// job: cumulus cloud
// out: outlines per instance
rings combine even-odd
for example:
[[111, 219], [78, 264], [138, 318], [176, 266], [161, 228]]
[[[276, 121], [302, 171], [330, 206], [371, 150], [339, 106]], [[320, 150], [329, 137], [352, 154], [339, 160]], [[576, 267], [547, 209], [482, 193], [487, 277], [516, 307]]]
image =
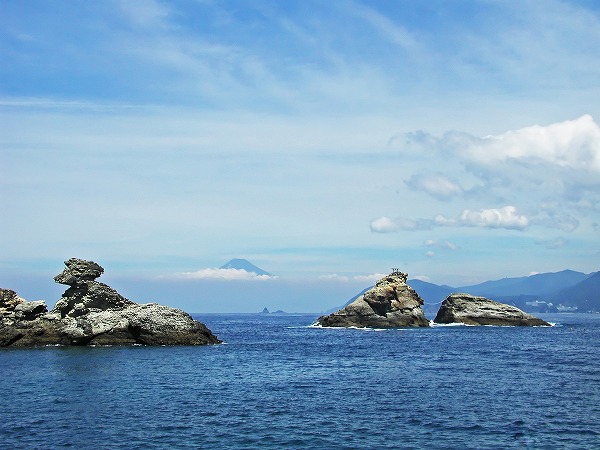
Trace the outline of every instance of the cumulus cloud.
[[512, 161], [527, 165], [543, 163], [556, 166], [600, 174], [600, 128], [590, 115], [585, 115], [580, 118], [544, 126], [537, 125], [507, 132], [499, 135], [483, 137], [476, 145], [467, 145], [462, 150], [463, 157], [482, 164], [489, 165]]
[[274, 279], [277, 277], [266, 275], [259, 275], [253, 272], [249, 272], [243, 269], [238, 269], [230, 268], [226, 269], [216, 268], [206, 268], [191, 272], [184, 272], [176, 274], [172, 277], [183, 279], [210, 280], [235, 281], [246, 280], [269, 280]]
[[434, 219], [435, 224], [439, 226], [467, 226], [487, 228], [497, 228], [521, 230], [526, 228], [529, 224], [529, 220], [526, 216], [517, 214], [516, 208], [510, 205], [500, 208], [483, 209], [476, 211], [466, 209], [462, 211], [458, 218], [448, 218], [443, 215], [437, 215]]
[[372, 232], [383, 233], [389, 233], [398, 231], [399, 227], [394, 220], [385, 216], [383, 216], [376, 219], [372, 220], [370, 224], [370, 228]]
[[414, 190], [418, 191], [422, 191], [432, 196], [441, 200], [448, 200], [453, 197], [462, 195], [464, 191], [460, 184], [439, 173], [434, 174], [416, 174], [406, 181], [407, 185]]
[[[433, 165], [443, 160], [444, 170], [449, 170], [453, 177], [464, 176], [475, 176], [476, 188], [466, 189], [442, 171], [432, 174], [417, 173], [411, 176], [406, 183], [413, 189], [425, 192], [439, 199], [446, 200], [465, 194], [489, 201], [515, 202], [514, 197], [518, 192], [520, 205], [532, 207], [540, 203], [555, 201], [557, 214], [567, 208], [582, 212], [597, 208], [600, 203], [600, 127], [589, 114], [573, 119], [544, 126], [535, 125], [480, 138], [463, 132], [451, 131], [438, 138], [423, 132], [405, 134], [403, 144], [398, 136], [394, 138], [404, 151], [420, 155], [428, 155], [424, 164]], [[562, 223], [559, 227], [574, 227], [574, 221]], [[468, 214], [464, 219], [476, 222], [478, 217]], [[523, 226], [522, 220], [513, 224], [518, 228]], [[487, 222], [486, 216], [481, 221]]]
[[472, 226], [488, 228], [498, 228], [522, 230], [528, 226], [529, 221], [526, 216], [517, 214], [515, 206], [507, 206], [497, 209], [493, 208], [489, 209], [483, 209], [478, 211], [464, 210], [459, 217], [459, 224], [466, 226]]

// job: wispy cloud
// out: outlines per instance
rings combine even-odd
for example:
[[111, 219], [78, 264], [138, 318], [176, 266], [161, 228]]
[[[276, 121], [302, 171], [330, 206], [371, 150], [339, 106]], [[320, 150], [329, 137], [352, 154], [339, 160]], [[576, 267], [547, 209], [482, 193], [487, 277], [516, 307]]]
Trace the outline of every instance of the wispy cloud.
[[540, 241], [536, 244], [541, 245], [547, 249], [549, 249], [554, 250], [563, 248], [566, 244], [568, 242], [564, 239], [565, 238], [559, 237], [553, 239]]
[[137, 26], [144, 27], [151, 27], [155, 30], [157, 26], [161, 28], [168, 26], [168, 19], [171, 12], [169, 8], [166, 5], [155, 0], [119, 0], [118, 3], [120, 9], [126, 18]]
[[426, 247], [432, 247], [441, 249], [452, 250], [457, 250], [458, 246], [455, 244], [451, 242], [447, 241], [439, 241], [431, 239], [424, 241], [423, 245]]
[[403, 48], [411, 49], [417, 45], [417, 41], [413, 35], [403, 26], [390, 20], [386, 15], [381, 13], [374, 9], [358, 2], [347, 2], [348, 7], [347, 12], [363, 20], [367, 23], [385, 39]]
[[377, 233], [390, 233], [397, 232], [401, 230], [408, 231], [429, 230], [433, 224], [433, 221], [426, 219], [411, 219], [402, 217], [390, 218], [386, 216], [382, 216], [371, 221], [370, 226], [371, 231]]
[[509, 205], [499, 208], [492, 208], [477, 210], [464, 209], [457, 218], [449, 218], [441, 214], [436, 215], [433, 219], [417, 219], [415, 220], [402, 218], [392, 219], [384, 216], [371, 221], [371, 231], [378, 233], [388, 233], [397, 232], [401, 230], [408, 231], [415, 231], [426, 230], [436, 227], [477, 227], [494, 229], [523, 230], [529, 225], [530, 221], [525, 215], [518, 214], [514, 206]]
[[405, 182], [411, 188], [418, 191], [422, 191], [436, 198], [443, 200], [447, 200], [463, 194], [464, 190], [461, 185], [457, 182], [440, 173], [433, 174], [415, 174]]
[[319, 279], [325, 281], [354, 282], [368, 282], [373, 283], [387, 275], [382, 273], [373, 273], [375, 274], [361, 275], [357, 275], [351, 276], [335, 274], [329, 274], [320, 276]]

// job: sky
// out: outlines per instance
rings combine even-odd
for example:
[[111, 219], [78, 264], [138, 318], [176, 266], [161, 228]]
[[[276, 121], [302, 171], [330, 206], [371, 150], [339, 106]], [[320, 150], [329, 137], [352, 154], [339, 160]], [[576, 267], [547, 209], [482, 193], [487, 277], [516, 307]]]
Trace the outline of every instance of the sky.
[[[341, 304], [394, 267], [422, 280], [454, 286], [565, 269], [588, 273], [600, 270], [600, 6], [596, 1], [324, 1], [130, 0], [70, 1], [1, 0], [0, 17], [0, 284], [31, 300], [43, 298], [52, 306], [65, 288], [51, 281], [71, 256], [96, 261], [107, 270], [101, 279], [135, 302], [156, 301], [196, 312], [258, 311], [265, 307], [290, 311], [322, 311]], [[231, 258], [245, 258], [273, 275], [268, 278], [217, 270]]]

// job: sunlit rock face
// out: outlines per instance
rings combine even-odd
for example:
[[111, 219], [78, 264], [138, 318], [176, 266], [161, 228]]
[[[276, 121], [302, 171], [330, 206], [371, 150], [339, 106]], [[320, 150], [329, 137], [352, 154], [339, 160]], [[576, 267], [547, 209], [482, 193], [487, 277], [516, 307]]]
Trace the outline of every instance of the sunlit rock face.
[[525, 326], [550, 326], [550, 324], [513, 306], [493, 301], [484, 297], [480, 297], [462, 293], [449, 295], [443, 302], [434, 320], [435, 323], [445, 324], [456, 323], [463, 323], [469, 325]]
[[406, 284], [407, 274], [396, 271], [381, 279], [371, 288], [353, 302], [336, 312], [319, 318], [317, 323], [324, 327], [361, 327], [384, 328], [413, 327], [429, 327], [429, 322], [426, 318], [421, 308], [423, 301], [413, 289]]
[[190, 315], [178, 309], [153, 303], [139, 304], [129, 300], [105, 284], [95, 281], [105, 270], [95, 262], [72, 258], [65, 262], [65, 270], [54, 278], [56, 282], [70, 286], [58, 301], [52, 311], [48, 312], [44, 301], [28, 302], [18, 297], [14, 291], [0, 289], [0, 346], [20, 347], [50, 345], [125, 345], [132, 344], [155, 345], [200, 345], [221, 343], [204, 324], [192, 319]]

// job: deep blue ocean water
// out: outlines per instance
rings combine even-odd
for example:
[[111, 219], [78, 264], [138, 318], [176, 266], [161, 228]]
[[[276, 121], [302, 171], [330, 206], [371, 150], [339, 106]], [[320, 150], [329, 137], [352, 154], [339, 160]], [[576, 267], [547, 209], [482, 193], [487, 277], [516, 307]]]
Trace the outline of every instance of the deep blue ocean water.
[[600, 449], [600, 315], [568, 314], [539, 316], [559, 324], [553, 328], [443, 326], [428, 329], [374, 330], [311, 328], [316, 315], [210, 315], [194, 315], [206, 324], [227, 344], [207, 347], [127, 347], [0, 349], [0, 448], [153, 449], [243, 449], [247, 448], [402, 449]]

